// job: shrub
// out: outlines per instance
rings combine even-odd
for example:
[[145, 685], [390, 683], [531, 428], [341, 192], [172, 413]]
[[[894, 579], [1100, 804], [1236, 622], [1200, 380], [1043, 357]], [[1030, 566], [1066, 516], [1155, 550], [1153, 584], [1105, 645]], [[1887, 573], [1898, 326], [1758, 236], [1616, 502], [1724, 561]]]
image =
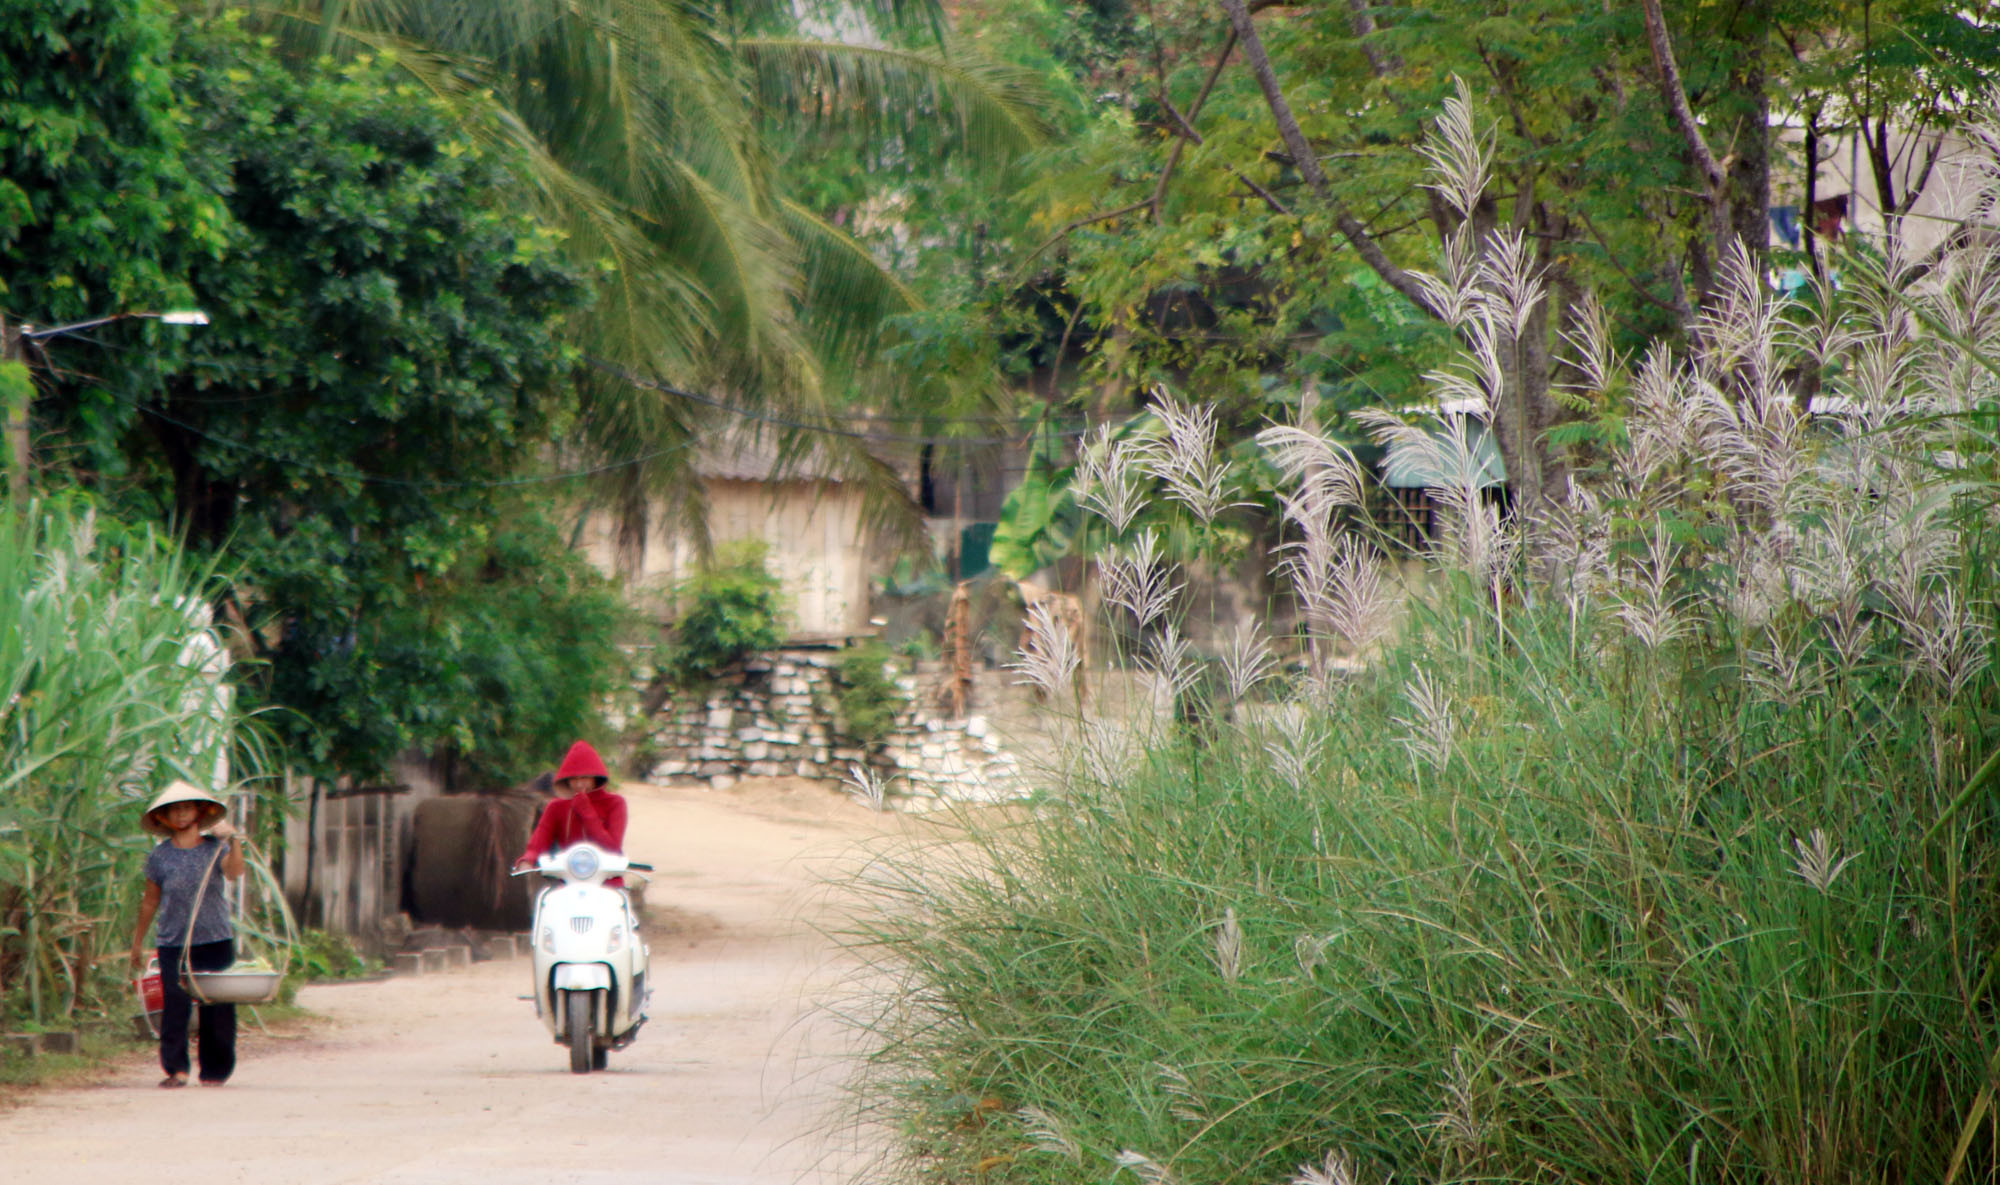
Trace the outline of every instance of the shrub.
[[347, 936], [337, 932], [318, 929], [309, 929], [302, 932], [291, 951], [287, 971], [290, 976], [307, 981], [345, 980], [363, 977], [378, 969], [381, 964], [362, 955]]
[[754, 653], [777, 647], [785, 638], [780, 625], [784, 610], [781, 582], [766, 567], [764, 546], [747, 541], [722, 549], [715, 562], [700, 569], [677, 588], [680, 612], [665, 664], [676, 680], [686, 685], [711, 680], [730, 665]]
[[836, 694], [840, 716], [848, 736], [864, 745], [875, 745], [885, 739], [894, 728], [897, 715], [909, 702], [889, 673], [890, 653], [880, 642], [871, 641], [860, 645], [851, 646], [842, 651], [835, 668], [837, 680]]

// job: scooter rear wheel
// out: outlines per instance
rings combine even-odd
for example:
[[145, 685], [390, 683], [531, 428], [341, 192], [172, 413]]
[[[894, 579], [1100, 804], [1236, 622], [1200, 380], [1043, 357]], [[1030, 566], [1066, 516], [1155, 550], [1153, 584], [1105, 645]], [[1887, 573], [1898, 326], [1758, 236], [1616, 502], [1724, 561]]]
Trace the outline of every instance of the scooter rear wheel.
[[566, 993], [566, 1031], [570, 1057], [570, 1067], [573, 1073], [586, 1074], [598, 1067], [595, 1063], [594, 1036], [591, 1023], [591, 1003], [588, 992], [570, 991]]

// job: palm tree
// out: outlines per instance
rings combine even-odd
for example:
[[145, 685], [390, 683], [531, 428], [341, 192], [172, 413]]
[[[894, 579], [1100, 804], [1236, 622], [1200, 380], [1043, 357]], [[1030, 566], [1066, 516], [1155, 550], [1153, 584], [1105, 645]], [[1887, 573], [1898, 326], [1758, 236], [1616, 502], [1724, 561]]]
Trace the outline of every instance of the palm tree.
[[[602, 272], [597, 303], [579, 330], [579, 347], [608, 366], [725, 394], [731, 402], [774, 410], [794, 425], [821, 423], [840, 395], [826, 376], [863, 367], [884, 318], [917, 307], [917, 297], [854, 239], [787, 195], [763, 135], [774, 122], [832, 122], [889, 131], [917, 120], [951, 128], [961, 149], [976, 159], [1003, 160], [1041, 134], [1036, 108], [1020, 75], [962, 53], [944, 41], [936, 0], [875, 0], [840, 12], [875, 29], [929, 32], [918, 44], [848, 43], [804, 37], [791, 7], [758, 0], [336, 0], [308, 5], [253, 8], [250, 19], [300, 58], [389, 53], [412, 79], [455, 106], [476, 134], [524, 155], [523, 200], [563, 233], [577, 261]], [[608, 473], [602, 489], [640, 530], [648, 494], [696, 498], [683, 449], [714, 424], [715, 409], [634, 386], [607, 368], [582, 380], [582, 456], [661, 455]], [[826, 436], [817, 447], [893, 504], [902, 494], [877, 461], [850, 439]], [[801, 442], [789, 439], [780, 455], [796, 455]]]

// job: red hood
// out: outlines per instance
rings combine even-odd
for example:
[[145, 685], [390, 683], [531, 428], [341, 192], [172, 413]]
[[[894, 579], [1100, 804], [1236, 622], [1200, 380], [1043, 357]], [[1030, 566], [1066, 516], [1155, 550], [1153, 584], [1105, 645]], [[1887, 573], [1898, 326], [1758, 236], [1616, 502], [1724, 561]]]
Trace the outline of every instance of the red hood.
[[555, 775], [557, 782], [574, 777], [592, 777], [597, 779], [597, 784], [600, 788], [609, 782], [608, 771], [596, 750], [588, 742], [576, 741], [569, 750]]

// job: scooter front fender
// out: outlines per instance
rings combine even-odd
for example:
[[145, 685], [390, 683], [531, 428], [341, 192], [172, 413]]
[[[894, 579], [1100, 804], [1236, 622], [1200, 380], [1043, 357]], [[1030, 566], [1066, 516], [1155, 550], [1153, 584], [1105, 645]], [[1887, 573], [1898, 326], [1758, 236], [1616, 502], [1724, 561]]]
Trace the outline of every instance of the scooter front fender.
[[562, 963], [553, 968], [551, 985], [554, 990], [609, 990], [612, 985], [611, 969], [603, 963]]

